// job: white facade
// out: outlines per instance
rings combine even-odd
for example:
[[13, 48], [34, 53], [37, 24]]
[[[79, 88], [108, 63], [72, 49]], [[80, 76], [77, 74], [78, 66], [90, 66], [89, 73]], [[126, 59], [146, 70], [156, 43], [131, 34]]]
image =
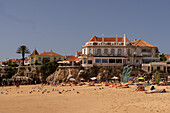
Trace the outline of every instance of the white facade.
[[101, 66], [118, 67], [122, 66], [127, 65], [141, 66], [142, 63], [147, 63], [152, 62], [159, 61], [159, 59], [157, 56], [157, 48], [155, 47], [140, 47], [133, 46], [133, 44], [127, 38], [125, 34], [124, 37], [117, 37], [105, 38], [103, 34], [102, 37], [97, 37], [95, 36], [88, 41], [82, 48], [82, 55], [79, 57], [82, 61], [82, 66], [85, 67]]

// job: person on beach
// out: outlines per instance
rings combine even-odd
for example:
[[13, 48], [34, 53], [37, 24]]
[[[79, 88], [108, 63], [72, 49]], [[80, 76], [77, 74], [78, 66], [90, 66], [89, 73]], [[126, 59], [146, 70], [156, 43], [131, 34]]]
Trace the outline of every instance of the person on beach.
[[146, 94], [157, 93], [166, 93], [166, 90], [165, 89], [157, 90], [159, 89], [155, 90], [150, 90], [149, 92], [145, 92]]
[[19, 87], [19, 83], [16, 83], [16, 87]]

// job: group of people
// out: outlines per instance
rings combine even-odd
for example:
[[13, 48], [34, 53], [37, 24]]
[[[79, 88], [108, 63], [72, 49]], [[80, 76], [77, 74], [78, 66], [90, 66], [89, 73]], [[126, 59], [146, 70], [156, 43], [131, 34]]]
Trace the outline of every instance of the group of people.
[[136, 92], [137, 91], [143, 91], [147, 94], [156, 93], [163, 93], [168, 92], [164, 89], [157, 89], [153, 86], [150, 86], [152, 87], [148, 90], [145, 90], [145, 86], [142, 84], [137, 84]]

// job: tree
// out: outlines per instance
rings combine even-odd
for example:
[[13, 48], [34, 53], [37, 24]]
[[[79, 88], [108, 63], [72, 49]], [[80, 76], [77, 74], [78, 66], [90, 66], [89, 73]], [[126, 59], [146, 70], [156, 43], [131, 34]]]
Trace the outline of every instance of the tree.
[[14, 64], [10, 59], [7, 63], [8, 66], [13, 67], [18, 67], [18, 66], [15, 61]]
[[46, 80], [47, 77], [51, 74], [55, 72], [58, 66], [57, 62], [46, 62], [45, 64], [45, 60], [46, 61], [48, 60], [44, 59], [44, 64], [42, 65], [41, 66], [40, 71], [43, 75], [43, 78], [41, 79]]
[[159, 55], [160, 59], [160, 61], [165, 62], [167, 60], [164, 54], [160, 54], [162, 55]]
[[48, 58], [43, 58], [42, 63], [42, 65], [44, 65], [49, 62]]
[[30, 52], [28, 48], [24, 45], [23, 45], [18, 48], [16, 53], [18, 54], [22, 54], [22, 66], [24, 66], [25, 54], [29, 54]]

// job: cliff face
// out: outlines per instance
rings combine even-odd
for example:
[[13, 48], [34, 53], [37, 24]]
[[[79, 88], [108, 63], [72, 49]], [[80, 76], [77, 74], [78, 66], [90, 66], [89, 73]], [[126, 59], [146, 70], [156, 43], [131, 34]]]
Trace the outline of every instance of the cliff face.
[[42, 80], [43, 76], [40, 72], [40, 66], [26, 66], [24, 67], [18, 67], [18, 72], [12, 77], [13, 79], [18, 77], [19, 76], [25, 76], [32, 79], [33, 80], [40, 81], [40, 82], [44, 80]]
[[49, 76], [47, 77], [46, 81], [50, 82], [53, 81], [68, 81], [70, 77], [71, 78], [77, 78], [77, 77], [79, 73], [80, 69], [76, 68], [69, 68], [65, 69], [60, 69], [55, 71], [57, 72], [55, 72]]
[[[89, 68], [81, 69], [77, 67], [67, 68], [60, 68], [54, 72], [54, 73], [50, 75], [46, 74], [42, 74], [41, 71], [42, 71], [41, 66], [25, 66], [23, 67], [18, 67], [18, 70], [16, 74], [11, 76], [11, 77], [15, 79], [16, 78], [20, 76], [24, 77], [24, 76], [29, 78], [33, 80], [35, 80], [40, 83], [46, 80], [47, 82], [62, 81], [69, 81], [70, 78], [74, 78], [79, 81], [79, 80], [84, 79], [86, 81], [90, 79], [92, 77], [97, 77], [99, 74], [103, 80], [108, 78], [109, 79], [114, 76], [120, 77], [121, 78], [122, 73], [123, 69], [106, 68], [98, 67]], [[140, 70], [137, 70], [133, 69], [132, 74], [137, 75], [140, 73], [142, 74]], [[8, 73], [5, 72], [12, 72], [8, 70], [7, 69], [2, 71], [1, 69], [1, 73], [4, 75]]]
[[123, 69], [118, 69], [106, 68], [92, 67], [94, 68], [89, 68], [81, 70], [80, 68], [65, 68], [57, 70], [56, 71], [56, 72], [47, 77], [46, 81], [48, 82], [61, 81], [67, 81], [71, 78], [75, 78], [77, 80], [84, 79], [86, 81], [90, 79], [91, 77], [95, 77], [99, 75], [101, 75], [101, 76], [103, 79], [110, 78], [114, 76], [121, 76], [122, 70]]

